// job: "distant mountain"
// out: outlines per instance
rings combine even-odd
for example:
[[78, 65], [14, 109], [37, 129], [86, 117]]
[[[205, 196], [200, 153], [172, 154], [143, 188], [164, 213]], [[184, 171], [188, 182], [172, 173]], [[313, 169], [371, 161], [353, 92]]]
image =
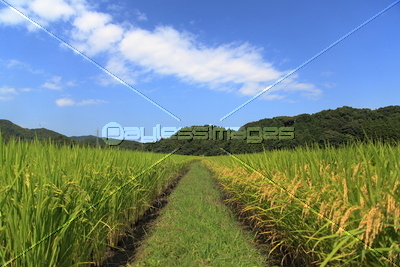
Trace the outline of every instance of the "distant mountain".
[[23, 128], [15, 124], [8, 120], [0, 119], [0, 130], [3, 138], [6, 142], [12, 137], [22, 140], [34, 140], [36, 136], [40, 140], [50, 139], [56, 143], [65, 144], [72, 144], [77, 143], [71, 139], [64, 135], [58, 133], [54, 131], [43, 128], [31, 129]]
[[[82, 136], [76, 136], [68, 137], [54, 131], [43, 128], [33, 129], [29, 129], [21, 127], [11, 122], [11, 121], [2, 119], [0, 122], [0, 131], [2, 135], [3, 140], [7, 142], [11, 137], [16, 138], [21, 140], [25, 140], [32, 141], [36, 137], [41, 140], [51, 139], [54, 143], [62, 145], [65, 144], [67, 145], [78, 144], [95, 147], [97, 146], [97, 142], [100, 147], [109, 147], [105, 143], [102, 138], [98, 138], [92, 135]], [[144, 150], [143, 144], [133, 141], [123, 141], [118, 147], [122, 149], [135, 150]]]
[[[182, 129], [171, 138], [163, 139], [153, 143], [143, 143], [132, 141], [123, 141], [117, 148], [130, 150], [149, 151], [159, 153], [169, 153], [178, 148], [177, 154], [192, 155], [204, 155], [209, 156], [226, 154], [220, 148], [235, 154], [244, 153], [252, 153], [285, 148], [292, 148], [314, 144], [323, 146], [328, 142], [332, 145], [338, 147], [350, 142], [370, 140], [378, 140], [397, 145], [400, 140], [400, 106], [390, 106], [373, 110], [364, 108], [360, 109], [345, 106], [333, 110], [329, 109], [313, 114], [302, 114], [294, 116], [280, 116], [272, 118], [266, 118], [258, 121], [250, 122], [242, 126], [238, 133], [250, 127], [259, 127], [263, 129], [267, 127], [293, 127], [294, 139], [264, 139], [257, 143], [250, 143], [246, 140], [196, 140], [192, 139], [178, 140], [177, 136], [189, 136], [191, 127]], [[5, 141], [9, 140], [12, 136], [24, 140], [33, 140], [36, 136], [40, 139], [51, 139], [58, 144], [79, 144], [96, 147], [98, 142], [99, 147], [108, 147], [102, 139], [92, 135], [67, 137], [58, 133], [44, 128], [36, 129], [25, 129], [7, 120], [0, 120], [0, 130]], [[221, 130], [225, 128], [213, 126], [213, 129]]]

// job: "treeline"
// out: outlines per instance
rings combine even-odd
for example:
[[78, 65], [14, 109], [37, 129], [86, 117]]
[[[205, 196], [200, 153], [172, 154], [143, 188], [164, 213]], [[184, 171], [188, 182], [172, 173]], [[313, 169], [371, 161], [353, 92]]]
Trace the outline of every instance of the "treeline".
[[[221, 148], [231, 153], [237, 154], [261, 152], [265, 150], [288, 149], [300, 146], [317, 145], [322, 147], [328, 144], [335, 147], [339, 147], [351, 142], [361, 142], [369, 140], [378, 141], [394, 144], [400, 140], [400, 106], [388, 106], [374, 110], [368, 109], [359, 109], [346, 106], [333, 110], [326, 110], [313, 114], [301, 114], [293, 117], [285, 116], [264, 119], [243, 125], [239, 131], [253, 127], [278, 127], [294, 127], [294, 139], [265, 139], [258, 143], [250, 143], [246, 140], [179, 140], [175, 138], [162, 139], [153, 143], [141, 143], [133, 141], [123, 141], [116, 149], [136, 150], [160, 153], [168, 153], [178, 148], [177, 154], [190, 155], [199, 155], [209, 156], [226, 154]], [[68, 137], [47, 129], [25, 129], [7, 120], [0, 120], [0, 130], [3, 138], [6, 142], [12, 137], [18, 138], [22, 140], [32, 140], [36, 138], [43, 140], [48, 139], [57, 144], [64, 145], [75, 145], [98, 146], [102, 148], [110, 147], [100, 138], [93, 136]], [[214, 126], [215, 129], [225, 129], [220, 127]], [[208, 127], [208, 124], [200, 127]], [[177, 135], [183, 133], [178, 131]]]
[[[92, 135], [86, 136], [76, 136], [68, 137], [54, 131], [43, 128], [31, 129], [24, 128], [15, 124], [8, 120], [0, 119], [0, 132], [3, 141], [7, 143], [11, 138], [18, 140], [27, 141], [32, 141], [36, 139], [43, 141], [49, 141], [55, 144], [60, 146], [67, 145], [71, 146], [78, 145], [94, 147], [105, 148], [109, 148], [102, 139]], [[143, 144], [138, 142], [132, 141], [123, 141], [119, 147], [113, 147], [113, 149], [138, 150], [145, 150]]]
[[235, 154], [262, 152], [264, 149], [271, 150], [290, 148], [294, 148], [300, 146], [315, 145], [324, 146], [328, 144], [335, 147], [339, 147], [350, 142], [360, 142], [370, 140], [388, 142], [394, 144], [400, 140], [400, 106], [391, 106], [380, 108], [375, 110], [367, 109], [359, 109], [346, 106], [333, 110], [326, 110], [313, 114], [301, 114], [293, 117], [281, 116], [268, 119], [264, 119], [246, 124], [241, 128], [256, 127], [294, 127], [294, 139], [275, 140], [271, 139], [264, 140], [260, 143], [251, 144], [244, 140], [227, 140], [223, 141], [215, 140], [179, 140], [163, 139], [157, 142], [150, 144], [145, 144], [147, 150], [150, 151], [168, 153], [176, 148], [180, 148], [177, 154], [194, 155], [203, 155], [208, 156], [226, 154], [220, 148]]
[[64, 145], [68, 145], [79, 144], [76, 141], [66, 136], [50, 130], [43, 128], [33, 129], [29, 129], [21, 127], [15, 124], [8, 120], [0, 119], [0, 132], [2, 136], [3, 141], [8, 142], [12, 138], [19, 140], [29, 141], [33, 141], [34, 139], [45, 140], [51, 140], [56, 144]]

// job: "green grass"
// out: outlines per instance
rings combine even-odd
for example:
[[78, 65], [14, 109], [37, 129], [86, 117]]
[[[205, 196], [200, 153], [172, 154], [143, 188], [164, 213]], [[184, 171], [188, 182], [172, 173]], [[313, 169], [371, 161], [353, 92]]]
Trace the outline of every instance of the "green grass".
[[115, 246], [121, 237], [149, 206], [150, 204], [189, 163], [193, 158], [174, 155], [167, 157], [161, 154], [125, 151], [113, 149], [98, 149], [86, 147], [72, 147], [68, 146], [58, 147], [51, 143], [35, 142], [30, 143], [11, 140], [5, 145], [0, 136], [0, 266], [22, 266], [26, 267], [47, 266], [67, 267], [76, 266], [90, 266], [90, 262], [100, 265], [106, 246]]
[[221, 196], [209, 171], [199, 162], [194, 164], [188, 173], [182, 179], [170, 196], [169, 202], [165, 209], [161, 211], [161, 215], [158, 220], [154, 229], [139, 252], [136, 261], [129, 266], [183, 266], [187, 267], [194, 266], [243, 266], [247, 267], [256, 266], [265, 266], [264, 259], [252, 244], [252, 237], [240, 227], [229, 209], [221, 201]]

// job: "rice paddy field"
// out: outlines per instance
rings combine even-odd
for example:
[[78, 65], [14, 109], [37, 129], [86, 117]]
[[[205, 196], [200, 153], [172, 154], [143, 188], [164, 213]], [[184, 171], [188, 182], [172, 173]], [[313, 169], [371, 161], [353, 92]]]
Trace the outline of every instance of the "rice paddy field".
[[238, 203], [242, 212], [260, 229], [269, 237], [275, 249], [285, 247], [288, 254], [293, 258], [301, 258], [306, 266], [400, 266], [400, 147], [369, 143], [353, 145], [339, 149], [304, 148], [291, 151], [278, 151], [259, 154], [216, 157], [207, 159], [203, 162], [211, 170], [229, 196], [228, 202]]
[[[311, 147], [254, 154], [232, 155], [201, 158], [202, 165], [209, 170], [221, 189], [229, 197], [226, 201], [237, 208], [251, 222], [258, 234], [267, 237], [271, 255], [278, 250], [283, 250], [286, 256], [302, 264], [296, 266], [399, 266], [400, 259], [400, 147], [376, 143], [360, 143], [338, 149]], [[6, 145], [0, 138], [0, 266], [102, 266], [106, 249], [116, 247], [120, 239], [151, 205], [158, 195], [180, 174], [188, 168], [197, 157], [72, 146], [56, 146], [52, 143], [9, 141]], [[186, 178], [188, 189], [193, 181], [202, 179]]]
[[115, 246], [121, 237], [149, 206], [156, 196], [162, 192], [180, 172], [186, 168], [192, 159], [189, 157], [116, 150], [66, 146], [58, 147], [50, 143], [33, 142], [29, 143], [12, 140], [5, 145], [0, 139], [0, 266], [22, 266], [26, 267], [49, 266], [81, 266], [100, 265], [106, 248]]

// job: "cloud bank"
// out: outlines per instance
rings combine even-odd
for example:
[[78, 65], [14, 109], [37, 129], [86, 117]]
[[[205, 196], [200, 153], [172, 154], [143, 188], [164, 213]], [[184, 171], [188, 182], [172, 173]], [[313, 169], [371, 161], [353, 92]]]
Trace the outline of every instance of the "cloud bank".
[[[106, 68], [113, 73], [130, 84], [134, 84], [144, 80], [150, 75], [171, 76], [183, 82], [206, 87], [216, 90], [223, 90], [236, 92], [242, 95], [253, 96], [260, 92], [291, 70], [279, 70], [263, 58], [262, 49], [247, 43], [231, 43], [212, 46], [199, 42], [195, 35], [188, 32], [179, 31], [170, 26], [160, 25], [151, 30], [143, 29], [137, 26], [116, 23], [111, 15], [107, 13], [96, 11], [94, 6], [85, 0], [9, 0], [10, 4], [45, 27], [53, 23], [66, 22], [69, 28], [66, 32], [69, 43], [82, 52], [91, 57], [106, 56], [107, 60]], [[283, 99], [295, 92], [306, 98], [318, 98], [322, 91], [311, 83], [300, 83], [298, 75], [292, 75], [260, 97], [267, 100]], [[23, 25], [31, 31], [37, 28], [7, 7], [0, 9], [0, 24], [7, 25]], [[138, 21], [148, 21], [145, 13], [135, 10], [135, 15]], [[100, 84], [107, 85], [116, 81], [111, 79], [102, 77]], [[59, 102], [59, 106], [65, 106], [71, 104], [65, 99]], [[49, 84], [45, 87], [51, 89], [58, 89]]]
[[6, 101], [14, 99], [14, 95], [18, 94], [17, 90], [15, 88], [4, 86], [5, 87], [0, 87], [0, 101]]
[[76, 106], [74, 105], [80, 106], [96, 104], [100, 104], [107, 103], [107, 102], [103, 100], [93, 99], [83, 100], [79, 102], [77, 102], [70, 98], [60, 98], [62, 99], [57, 99], [55, 102], [57, 106], [61, 107], [72, 106]]

